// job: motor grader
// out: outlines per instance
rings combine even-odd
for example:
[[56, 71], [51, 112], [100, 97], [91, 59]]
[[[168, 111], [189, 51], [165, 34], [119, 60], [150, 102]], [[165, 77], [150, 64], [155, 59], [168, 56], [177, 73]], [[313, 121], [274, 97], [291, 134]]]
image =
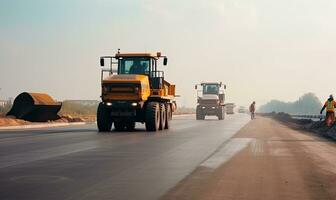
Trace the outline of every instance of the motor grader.
[[115, 56], [102, 56], [100, 59], [100, 66], [105, 67], [105, 61], [108, 60], [109, 68], [103, 68], [101, 76], [101, 102], [98, 107], [97, 112], [97, 124], [99, 132], [110, 131], [113, 123], [116, 131], [121, 131], [126, 130], [130, 131], [134, 129], [137, 122], [144, 123], [147, 131], [156, 131], [165, 129], [169, 129], [172, 113], [176, 108], [176, 104], [174, 100], [175, 96], [175, 85], [171, 84], [165, 80], [164, 71], [159, 71], [158, 66], [159, 60], [163, 59], [163, 65], [167, 65], [167, 56], [162, 56], [160, 52], [156, 53], [122, 53], [118, 50]]
[[[194, 86], [197, 91], [197, 97], [196, 118], [198, 120], [204, 120], [207, 115], [217, 116], [219, 120], [223, 120], [225, 117], [225, 103], [224, 105], [225, 97], [224, 90], [220, 88], [222, 88], [226, 89], [226, 85], [223, 85], [222, 82], [204, 82], [202, 83]], [[201, 90], [198, 90], [198, 86], [201, 86]]]

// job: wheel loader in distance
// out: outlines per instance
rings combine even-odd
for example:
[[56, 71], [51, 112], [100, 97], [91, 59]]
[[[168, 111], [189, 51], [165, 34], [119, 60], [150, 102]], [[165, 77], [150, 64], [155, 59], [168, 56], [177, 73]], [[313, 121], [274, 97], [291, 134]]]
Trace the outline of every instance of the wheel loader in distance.
[[107, 59], [109, 66], [107, 69], [103, 67], [101, 74], [101, 102], [98, 107], [97, 112], [97, 124], [99, 132], [103, 132], [110, 131], [113, 123], [116, 131], [131, 130], [135, 128], [136, 122], [145, 123], [146, 131], [156, 131], [169, 128], [172, 115], [176, 108], [176, 104], [174, 100], [175, 96], [175, 85], [171, 84], [165, 80], [164, 71], [158, 71], [158, 61], [163, 57], [163, 65], [167, 65], [167, 56], [162, 56], [160, 52], [154, 54], [150, 53], [122, 53], [118, 50], [115, 56], [102, 56], [100, 59], [100, 65], [104, 67]]
[[[197, 91], [197, 97], [196, 118], [198, 120], [204, 120], [207, 115], [217, 116], [219, 120], [223, 120], [225, 117], [225, 103], [224, 105], [225, 97], [224, 90], [222, 89], [226, 89], [226, 85], [223, 85], [222, 82], [204, 82], [202, 83], [194, 86]], [[199, 85], [200, 87], [201, 85], [201, 90], [197, 90]]]

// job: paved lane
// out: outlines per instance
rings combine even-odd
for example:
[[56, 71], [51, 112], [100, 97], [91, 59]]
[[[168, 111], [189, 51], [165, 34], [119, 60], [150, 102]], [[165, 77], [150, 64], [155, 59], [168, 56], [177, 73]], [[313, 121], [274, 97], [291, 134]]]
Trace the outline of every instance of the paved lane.
[[147, 199], [157, 199], [189, 174], [218, 149], [222, 144], [226, 142], [243, 126], [249, 121], [249, 117], [245, 115], [233, 115], [222, 121], [211, 119], [203, 121], [197, 121], [190, 117], [179, 117], [174, 120], [170, 130], [154, 134], [145, 132], [143, 126], [133, 132], [97, 134], [95, 124], [70, 127], [23, 131], [0, 132], [0, 199]]

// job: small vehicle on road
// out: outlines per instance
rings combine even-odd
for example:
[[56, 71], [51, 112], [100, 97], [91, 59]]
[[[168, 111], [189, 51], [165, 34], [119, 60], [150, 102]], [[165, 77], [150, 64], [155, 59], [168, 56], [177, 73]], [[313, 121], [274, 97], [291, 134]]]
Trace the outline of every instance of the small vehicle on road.
[[[223, 120], [225, 117], [225, 103], [224, 105], [225, 98], [224, 89], [226, 89], [226, 85], [223, 85], [222, 82], [203, 82], [195, 86], [196, 91], [197, 89], [197, 97], [196, 118], [198, 120], [204, 120], [207, 115], [217, 116], [219, 120]], [[201, 88], [201, 90], [198, 90], [199, 85]]]
[[238, 109], [238, 113], [247, 113], [247, 109], [243, 106], [240, 106]]
[[235, 114], [234, 110], [235, 106], [235, 104], [233, 103], [227, 103], [225, 104], [226, 114]]

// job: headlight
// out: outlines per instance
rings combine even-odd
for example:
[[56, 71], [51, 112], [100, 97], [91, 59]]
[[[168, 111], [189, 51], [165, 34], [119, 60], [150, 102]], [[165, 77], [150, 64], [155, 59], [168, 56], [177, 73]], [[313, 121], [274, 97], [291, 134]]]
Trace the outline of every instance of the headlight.
[[134, 107], [138, 105], [136, 102], [134, 102], [130, 104], [132, 105], [130, 106], [134, 106]]
[[111, 102], [107, 102], [106, 105], [108, 106], [112, 106], [112, 103]]

